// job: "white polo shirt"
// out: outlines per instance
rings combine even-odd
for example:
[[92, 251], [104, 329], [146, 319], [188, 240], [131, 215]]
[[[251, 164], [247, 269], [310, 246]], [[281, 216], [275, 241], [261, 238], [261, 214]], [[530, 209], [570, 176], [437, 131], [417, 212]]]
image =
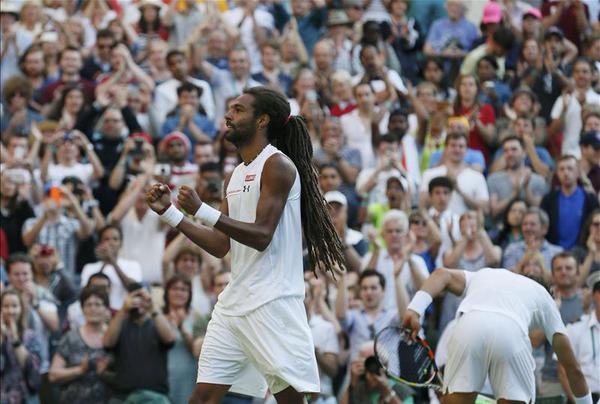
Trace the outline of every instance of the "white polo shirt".
[[593, 393], [600, 393], [600, 323], [594, 312], [583, 315], [580, 321], [571, 324], [567, 326], [567, 333], [571, 342], [575, 355], [581, 367], [587, 383]]

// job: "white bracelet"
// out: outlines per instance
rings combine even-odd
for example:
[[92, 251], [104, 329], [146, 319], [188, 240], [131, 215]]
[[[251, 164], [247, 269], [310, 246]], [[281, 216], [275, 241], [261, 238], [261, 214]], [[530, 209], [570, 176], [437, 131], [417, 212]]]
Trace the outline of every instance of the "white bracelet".
[[171, 204], [167, 210], [160, 216], [161, 220], [168, 224], [170, 227], [176, 228], [184, 218], [184, 214], [180, 211], [173, 205]]
[[407, 308], [416, 312], [423, 318], [425, 311], [429, 306], [432, 302], [433, 299], [431, 295], [424, 291], [420, 290], [415, 295], [411, 301]]
[[198, 209], [194, 215], [196, 218], [200, 219], [203, 224], [213, 227], [218, 221], [221, 215], [220, 211], [211, 207], [211, 206], [203, 202]]
[[584, 396], [579, 398], [575, 398], [575, 404], [593, 404], [591, 392], [588, 392], [588, 394]]

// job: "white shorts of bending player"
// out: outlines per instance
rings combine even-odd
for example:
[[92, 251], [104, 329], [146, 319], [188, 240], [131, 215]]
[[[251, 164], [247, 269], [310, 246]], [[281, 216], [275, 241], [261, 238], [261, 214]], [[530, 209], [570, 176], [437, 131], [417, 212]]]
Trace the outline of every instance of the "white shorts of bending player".
[[277, 394], [289, 386], [300, 392], [320, 392], [320, 386], [313, 339], [307, 320], [303, 299], [296, 297], [287, 297], [274, 300], [243, 316], [229, 316], [214, 312], [208, 326], [199, 360], [197, 382], [227, 385], [233, 385], [229, 391], [264, 398], [268, 386], [272, 394]]
[[496, 399], [502, 399], [529, 402], [535, 398], [535, 380], [534, 376], [535, 362], [532, 355], [530, 339], [524, 335], [516, 322], [508, 317], [497, 313], [474, 311], [464, 314], [458, 318], [457, 323], [449, 339], [448, 348], [448, 359], [444, 375], [444, 391], [451, 393], [481, 392], [487, 375]]

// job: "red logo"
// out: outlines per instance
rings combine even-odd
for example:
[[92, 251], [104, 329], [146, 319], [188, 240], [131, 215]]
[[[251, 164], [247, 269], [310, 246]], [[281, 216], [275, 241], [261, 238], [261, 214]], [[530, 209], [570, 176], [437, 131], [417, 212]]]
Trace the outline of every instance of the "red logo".
[[249, 182], [254, 180], [256, 176], [255, 174], [247, 174], [245, 178], [245, 182]]

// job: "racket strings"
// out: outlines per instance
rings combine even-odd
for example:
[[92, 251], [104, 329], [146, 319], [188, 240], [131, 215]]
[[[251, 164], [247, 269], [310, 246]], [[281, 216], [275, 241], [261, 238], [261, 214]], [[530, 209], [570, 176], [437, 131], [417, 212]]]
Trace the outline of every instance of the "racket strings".
[[435, 377], [434, 364], [429, 349], [419, 342], [412, 341], [408, 336], [401, 332], [392, 329], [384, 330], [378, 337], [376, 343], [376, 352], [382, 366], [391, 374], [396, 377], [412, 383], [428, 383]]

